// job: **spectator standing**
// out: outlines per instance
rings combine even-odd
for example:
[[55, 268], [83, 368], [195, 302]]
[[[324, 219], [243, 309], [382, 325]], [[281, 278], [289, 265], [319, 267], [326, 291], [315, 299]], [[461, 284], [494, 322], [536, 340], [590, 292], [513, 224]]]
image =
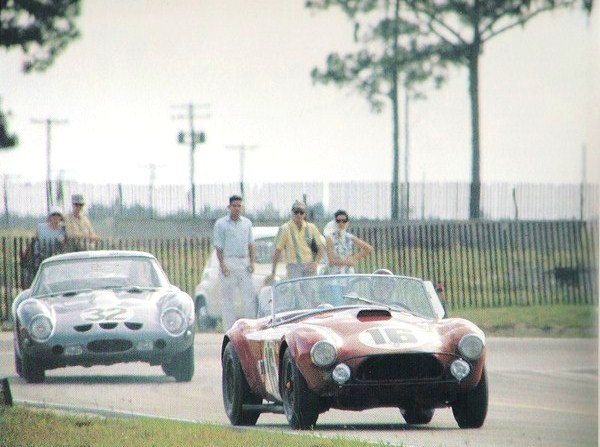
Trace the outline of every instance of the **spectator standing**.
[[63, 222], [63, 212], [58, 206], [51, 207], [46, 222], [38, 223], [36, 230], [36, 239], [39, 241], [42, 258], [43, 259], [63, 250], [66, 239], [65, 234], [65, 230]]
[[295, 278], [315, 275], [317, 272], [317, 265], [323, 254], [323, 251], [320, 232], [314, 224], [305, 221], [307, 207], [305, 203], [296, 200], [292, 207], [292, 214], [291, 219], [279, 228], [272, 260], [272, 272], [267, 279], [269, 281], [273, 279], [275, 275], [277, 265], [282, 254], [286, 263], [287, 278]]
[[[363, 240], [353, 235], [347, 231], [349, 221], [349, 217], [347, 212], [343, 210], [339, 210], [334, 213], [336, 228], [326, 235], [326, 249], [329, 265], [326, 271], [327, 274], [349, 274], [354, 273], [354, 267], [359, 260], [367, 256], [373, 252], [373, 247]], [[360, 250], [355, 253], [355, 247]]]
[[252, 229], [252, 222], [242, 214], [242, 196], [232, 195], [229, 199], [229, 214], [218, 219], [214, 227], [213, 241], [220, 267], [221, 294], [222, 306], [223, 330], [227, 331], [236, 322], [235, 305], [236, 290], [243, 301], [245, 318], [256, 318], [256, 306], [252, 278], [255, 261], [255, 250]]
[[88, 217], [84, 214], [83, 209], [85, 202], [83, 195], [79, 194], [72, 194], [72, 211], [65, 217], [65, 231], [68, 251], [80, 251], [80, 250], [94, 247], [95, 243], [99, 238], [95, 231], [91, 222]]
[[51, 207], [46, 221], [41, 223], [37, 224], [36, 229], [35, 236], [27, 245], [20, 258], [22, 278], [22, 288], [29, 288], [41, 262], [48, 257], [63, 250], [65, 241], [65, 233], [63, 225], [63, 214], [60, 208], [54, 206]]

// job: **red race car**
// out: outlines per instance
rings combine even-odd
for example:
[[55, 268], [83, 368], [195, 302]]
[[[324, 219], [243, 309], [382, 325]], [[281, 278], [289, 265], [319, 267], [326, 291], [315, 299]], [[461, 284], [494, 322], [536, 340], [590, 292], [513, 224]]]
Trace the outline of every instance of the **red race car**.
[[282, 281], [261, 291], [258, 304], [259, 319], [241, 319], [225, 334], [222, 347], [222, 385], [225, 411], [233, 425], [254, 425], [262, 412], [284, 413], [293, 429], [306, 429], [314, 426], [320, 414], [330, 409], [359, 410], [381, 407], [397, 407], [407, 424], [428, 424], [437, 408], [451, 407], [456, 421], [461, 428], [477, 428], [482, 426], [487, 415], [488, 393], [485, 365], [485, 335], [476, 325], [464, 319], [446, 317], [445, 309], [431, 282], [415, 278], [381, 274], [353, 274], [346, 275], [316, 276]]

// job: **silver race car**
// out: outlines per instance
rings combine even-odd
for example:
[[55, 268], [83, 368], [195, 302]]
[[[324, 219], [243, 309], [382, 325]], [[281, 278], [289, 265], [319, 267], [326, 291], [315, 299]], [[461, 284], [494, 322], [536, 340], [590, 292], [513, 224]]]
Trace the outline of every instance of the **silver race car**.
[[51, 257], [42, 262], [30, 288], [20, 293], [13, 303], [15, 367], [19, 375], [29, 383], [43, 382], [46, 370], [75, 365], [85, 366], [102, 365], [139, 361], [161, 366], [165, 373], [180, 382], [192, 380], [194, 372], [194, 304], [190, 296], [171, 284], [155, 257], [148, 253], [133, 251], [91, 251], [64, 254]]

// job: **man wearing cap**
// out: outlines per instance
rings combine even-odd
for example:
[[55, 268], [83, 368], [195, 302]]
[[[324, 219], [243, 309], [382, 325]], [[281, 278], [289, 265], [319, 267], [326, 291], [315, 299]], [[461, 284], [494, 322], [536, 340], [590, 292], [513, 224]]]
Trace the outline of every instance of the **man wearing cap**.
[[83, 209], [85, 202], [83, 195], [79, 194], [72, 194], [72, 211], [65, 217], [65, 230], [67, 241], [67, 251], [78, 251], [89, 248], [93, 248], [94, 244], [99, 238], [95, 231], [91, 222], [87, 216], [83, 214]]
[[323, 252], [320, 232], [314, 224], [305, 221], [307, 207], [304, 202], [296, 201], [292, 207], [292, 214], [291, 219], [280, 227], [276, 240], [276, 244], [272, 259], [272, 272], [266, 280], [271, 281], [275, 275], [277, 265], [282, 254], [286, 265], [287, 278], [295, 278], [315, 275], [317, 271], [317, 266]]
[[234, 323], [236, 319], [234, 300], [238, 291], [244, 306], [245, 318], [256, 318], [256, 304], [252, 278], [255, 261], [255, 250], [252, 229], [252, 222], [247, 218], [241, 215], [242, 209], [242, 197], [238, 195], [232, 195], [229, 199], [229, 214], [218, 219], [214, 227], [213, 241], [220, 268], [221, 295], [222, 305], [223, 331], [227, 331]]

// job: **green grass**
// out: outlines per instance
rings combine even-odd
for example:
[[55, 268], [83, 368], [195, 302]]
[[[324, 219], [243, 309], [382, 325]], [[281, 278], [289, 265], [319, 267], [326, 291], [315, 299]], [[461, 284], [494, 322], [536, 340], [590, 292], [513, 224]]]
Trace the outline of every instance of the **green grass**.
[[598, 337], [598, 308], [594, 306], [556, 305], [535, 306], [519, 306], [478, 309], [464, 309], [449, 311], [451, 317], [457, 316], [471, 320], [475, 323], [489, 336], [508, 336], [521, 337], [525, 336], [546, 337]]
[[97, 446], [108, 447], [136, 446], [141, 447], [165, 446], [174, 447], [206, 446], [223, 447], [259, 446], [288, 447], [348, 447], [373, 446], [373, 443], [347, 439], [338, 436], [330, 438], [304, 433], [299, 436], [277, 432], [257, 429], [243, 430], [230, 426], [204, 423], [182, 422], [153, 418], [141, 418], [123, 419], [73, 415], [18, 406], [4, 409], [0, 408], [0, 447], [21, 447], [25, 446], [46, 447], [93, 447]]

